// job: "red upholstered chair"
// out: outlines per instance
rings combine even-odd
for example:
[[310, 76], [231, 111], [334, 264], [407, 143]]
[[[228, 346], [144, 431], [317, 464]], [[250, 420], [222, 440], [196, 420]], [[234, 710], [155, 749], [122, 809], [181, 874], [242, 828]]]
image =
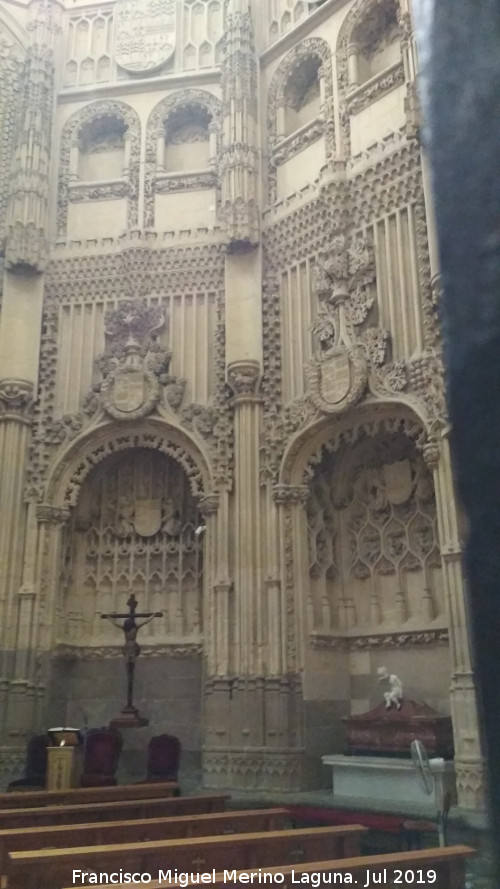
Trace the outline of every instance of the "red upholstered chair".
[[116, 786], [117, 782], [115, 776], [123, 741], [121, 735], [114, 729], [102, 728], [104, 729], [92, 729], [87, 732], [84, 740], [83, 763], [82, 775], [80, 783], [82, 787]]
[[151, 782], [177, 781], [181, 754], [181, 744], [177, 737], [166, 734], [162, 734], [151, 738], [148, 745], [147, 752], [147, 773], [146, 782]]
[[18, 791], [36, 789], [45, 789], [46, 785], [47, 761], [47, 747], [49, 743], [49, 738], [47, 734], [40, 734], [32, 737], [28, 743], [27, 747], [25, 771], [25, 777], [21, 779], [11, 782], [8, 786], [7, 791]]

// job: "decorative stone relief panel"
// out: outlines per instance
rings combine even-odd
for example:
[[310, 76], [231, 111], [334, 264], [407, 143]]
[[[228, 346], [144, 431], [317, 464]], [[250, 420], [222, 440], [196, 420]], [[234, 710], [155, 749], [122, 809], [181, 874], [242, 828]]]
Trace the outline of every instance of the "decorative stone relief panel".
[[113, 60], [113, 8], [101, 8], [95, 11], [89, 10], [83, 11], [79, 14], [69, 16], [66, 28], [66, 57], [64, 65], [63, 86], [68, 87], [82, 86], [94, 83], [108, 82], [114, 78], [115, 68]]
[[[118, 100], [111, 99], [98, 101], [85, 106], [70, 117], [63, 129], [61, 140], [58, 192], [58, 234], [62, 237], [66, 237], [68, 218], [68, 204], [73, 201], [91, 202], [97, 200], [122, 198], [127, 197], [126, 227], [130, 229], [138, 225], [138, 207], [140, 164], [140, 122], [137, 114], [130, 106]], [[125, 144], [123, 169], [120, 176], [110, 180], [86, 182], [79, 181], [79, 153], [86, 146], [82, 143], [90, 125], [100, 127], [103, 133], [109, 132], [106, 128], [112, 121], [114, 133], [121, 125]], [[104, 147], [109, 146], [108, 142], [104, 141]]]
[[[163, 393], [158, 408], [191, 431], [211, 453], [218, 485], [225, 489], [232, 484], [232, 413], [225, 380], [224, 258], [219, 245], [200, 245], [187, 248], [172, 247], [168, 250], [156, 250], [140, 244], [125, 243], [120, 251], [113, 253], [81, 255], [53, 261], [48, 270], [42, 333], [39, 385], [36, 402], [27, 496], [36, 500], [42, 497], [48, 468], [58, 451], [96, 420], [99, 394], [93, 387], [101, 383], [102, 375], [96, 361], [105, 351], [105, 315], [129, 300], [162, 309], [165, 319], [165, 326], [156, 333], [157, 347], [173, 354], [168, 373], [161, 384]], [[165, 297], [165, 281], [169, 282], [169, 294]]]
[[[115, 81], [165, 70], [188, 70], [217, 67], [221, 60], [224, 16], [222, 0], [170, 0], [157, 4], [155, 0], [135, 0], [131, 6], [129, 0], [124, 0], [111, 8], [83, 9], [77, 13], [73, 12], [67, 17], [63, 88], [71, 88]], [[153, 15], [158, 7], [159, 17]], [[133, 12], [130, 19], [129, 8]]]
[[167, 641], [173, 637], [178, 640], [201, 636], [202, 550], [195, 532], [198, 523], [198, 509], [185, 474], [174, 460], [157, 452], [137, 449], [108, 458], [88, 476], [82, 487], [77, 505], [67, 528], [61, 581], [58, 642], [88, 644], [94, 642], [116, 644], [116, 636], [99, 616], [102, 612], [123, 611], [131, 590], [136, 594], [142, 610], [163, 611], [165, 616], [143, 632], [145, 641]]
[[215, 67], [220, 64], [222, 56], [222, 42], [224, 27], [224, 13], [222, 0], [186, 0], [182, 4], [182, 66], [183, 70], [208, 67]]
[[432, 476], [412, 441], [400, 435], [391, 437], [380, 435], [363, 441], [354, 448], [341, 448], [335, 456], [326, 454], [315, 472], [310, 484], [310, 497], [307, 507], [310, 589], [310, 630], [356, 631], [366, 628], [373, 632], [405, 626], [424, 629], [431, 628], [435, 621], [445, 625], [440, 556], [438, 543], [435, 499]]

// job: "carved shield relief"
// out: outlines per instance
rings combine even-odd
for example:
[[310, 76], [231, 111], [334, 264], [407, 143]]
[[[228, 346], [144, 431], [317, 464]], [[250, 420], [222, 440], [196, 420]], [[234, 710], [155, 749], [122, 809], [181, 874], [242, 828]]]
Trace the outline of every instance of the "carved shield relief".
[[115, 53], [117, 64], [126, 70], [133, 73], [147, 72], [158, 68], [169, 60], [175, 50], [176, 34], [176, 0], [117, 0], [115, 7]]
[[366, 388], [367, 376], [366, 360], [359, 349], [354, 348], [345, 350], [321, 359], [314, 359], [305, 367], [310, 388], [309, 398], [316, 408], [325, 413], [339, 413], [357, 402], [362, 396]]
[[384, 478], [387, 498], [389, 502], [395, 505], [406, 503], [409, 499], [413, 490], [413, 483], [411, 462], [407, 459], [390, 464], [386, 464], [383, 468]]
[[145, 396], [144, 385], [144, 375], [142, 371], [119, 371], [115, 374], [113, 389], [113, 400], [115, 408], [120, 412], [127, 413], [135, 411], [142, 405]]
[[142, 537], [152, 537], [160, 530], [162, 520], [161, 499], [146, 499], [142, 500], [137, 500], [135, 504], [134, 525], [136, 532]]
[[351, 367], [348, 354], [344, 353], [325, 360], [321, 363], [320, 374], [321, 372], [321, 395], [326, 402], [333, 405], [339, 404], [348, 394], [351, 386]]

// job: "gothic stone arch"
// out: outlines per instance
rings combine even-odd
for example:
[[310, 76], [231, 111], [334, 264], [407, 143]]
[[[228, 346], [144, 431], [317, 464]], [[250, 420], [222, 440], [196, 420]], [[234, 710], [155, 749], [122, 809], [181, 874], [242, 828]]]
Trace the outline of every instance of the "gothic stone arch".
[[91, 470], [109, 455], [134, 448], [154, 449], [172, 458], [180, 465], [187, 475], [193, 496], [200, 499], [211, 493], [213, 489], [211, 472], [208, 461], [191, 438], [186, 432], [160, 420], [150, 419], [139, 425], [124, 423], [119, 425], [111, 424], [92, 430], [74, 441], [62, 454], [50, 473], [46, 488], [45, 503], [60, 507], [75, 507], [82, 484]]
[[[331, 55], [331, 48], [326, 41], [318, 37], [311, 37], [304, 40], [287, 53], [281, 61], [271, 81], [268, 94], [268, 123], [269, 153], [270, 158], [269, 175], [270, 194], [271, 202], [275, 199], [276, 185], [276, 163], [272, 160], [278, 145], [277, 126], [278, 109], [284, 105], [286, 86], [294, 71], [307, 59], [314, 58], [319, 60], [321, 68], [319, 72], [324, 84], [324, 94], [322, 112], [322, 123], [326, 147], [326, 161], [330, 162], [335, 154], [335, 129], [333, 87], [333, 75]], [[290, 145], [290, 151], [294, 151], [296, 146]], [[280, 162], [287, 157], [282, 158], [280, 153]]]
[[[342, 149], [345, 157], [349, 157], [351, 151], [350, 142], [350, 119], [347, 104], [347, 98], [349, 90], [348, 49], [356, 28], [370, 12], [378, 7], [396, 7], [398, 15], [398, 22], [402, 23], [401, 14], [400, 0], [355, 0], [344, 19], [340, 28], [336, 47], [339, 108], [339, 114], [341, 130]], [[397, 77], [402, 76], [398, 72]], [[401, 30], [401, 38], [403, 34]]]
[[321, 453], [324, 446], [337, 451], [344, 443], [353, 444], [362, 438], [375, 435], [383, 429], [402, 432], [422, 447], [430, 438], [430, 430], [426, 428], [424, 417], [400, 401], [391, 403], [379, 401], [375, 404], [365, 403], [332, 422], [332, 418], [324, 418], [309, 425], [294, 436], [288, 444], [280, 467], [279, 484], [296, 486], [307, 484], [311, 470], [321, 457]]
[[70, 116], [63, 129], [60, 148], [58, 194], [58, 232], [61, 237], [65, 237], [67, 229], [71, 151], [78, 142], [79, 134], [84, 126], [103, 117], [117, 117], [127, 125], [126, 138], [130, 140], [130, 158], [129, 162], [127, 226], [130, 230], [138, 226], [138, 201], [140, 182], [140, 155], [141, 129], [139, 117], [133, 108], [122, 101], [110, 99], [90, 103]]
[[185, 89], [173, 93], [162, 99], [153, 109], [147, 122], [146, 137], [145, 192], [145, 228], [154, 227], [155, 174], [157, 159], [157, 140], [162, 133], [169, 116], [175, 111], [186, 108], [193, 107], [203, 108], [211, 115], [213, 125], [216, 129], [217, 137], [217, 158], [220, 158], [221, 140], [222, 110], [222, 103], [215, 95], [205, 90], [197, 89]]

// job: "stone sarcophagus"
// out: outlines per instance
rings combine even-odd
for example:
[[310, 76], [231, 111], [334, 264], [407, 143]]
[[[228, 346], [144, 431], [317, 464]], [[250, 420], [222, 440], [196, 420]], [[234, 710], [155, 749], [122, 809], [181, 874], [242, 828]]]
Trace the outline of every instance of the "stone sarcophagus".
[[346, 755], [410, 756], [410, 748], [412, 740], [420, 740], [425, 746], [429, 757], [441, 757], [445, 759], [453, 759], [454, 753], [451, 717], [441, 716], [428, 705], [410, 700], [403, 700], [400, 709], [393, 708], [387, 709], [384, 702], [364, 714], [343, 718], [346, 728]]

